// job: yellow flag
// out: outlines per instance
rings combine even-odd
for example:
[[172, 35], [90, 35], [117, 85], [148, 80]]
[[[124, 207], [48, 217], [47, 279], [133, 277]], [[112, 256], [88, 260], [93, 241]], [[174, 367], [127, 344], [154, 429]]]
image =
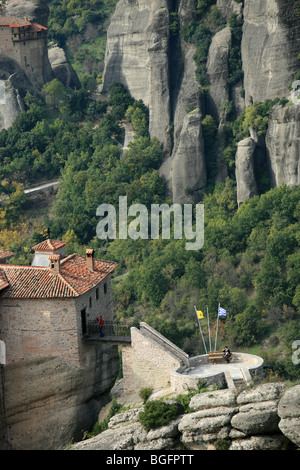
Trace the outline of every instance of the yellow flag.
[[203, 319], [204, 317], [203, 312], [199, 310], [195, 311], [197, 312], [197, 315], [199, 319]]

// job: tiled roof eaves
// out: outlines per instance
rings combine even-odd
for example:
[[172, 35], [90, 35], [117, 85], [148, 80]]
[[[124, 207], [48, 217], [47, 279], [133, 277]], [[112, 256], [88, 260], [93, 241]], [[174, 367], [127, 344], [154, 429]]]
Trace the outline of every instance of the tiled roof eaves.
[[[3, 279], [0, 288], [2, 297], [9, 298], [30, 299], [73, 298], [81, 296], [99, 284], [115, 269], [118, 263], [95, 259], [95, 270], [91, 271], [86, 267], [85, 258], [77, 256], [73, 254], [61, 261], [61, 273], [51, 273], [48, 267], [17, 266], [15, 265], [0, 264], [0, 280]], [[5, 285], [8, 289], [4, 292], [3, 290]]]
[[30, 299], [67, 298], [78, 296], [65, 280], [57, 274], [55, 277], [51, 275], [48, 268], [24, 266], [0, 265], [0, 270], [4, 271], [9, 283], [9, 289], [2, 293], [2, 296], [6, 298]]

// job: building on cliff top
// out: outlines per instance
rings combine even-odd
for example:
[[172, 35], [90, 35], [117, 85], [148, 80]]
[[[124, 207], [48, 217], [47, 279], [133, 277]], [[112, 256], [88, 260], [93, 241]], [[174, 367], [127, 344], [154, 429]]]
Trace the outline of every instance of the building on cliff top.
[[18, 66], [21, 68], [33, 86], [39, 89], [45, 84], [45, 57], [47, 54], [47, 28], [39, 24], [30, 22], [29, 20], [15, 17], [0, 16], [0, 59], [13, 60], [15, 67], [9, 66], [8, 68], [10, 71], [8, 75], [19, 71]]
[[64, 251], [65, 243], [55, 240], [47, 240], [32, 248], [36, 252], [31, 266], [12, 265], [2, 262], [13, 253], [0, 252], [0, 300], [0, 339], [6, 344], [6, 355], [7, 363], [37, 356], [60, 356], [71, 363], [79, 366], [84, 359], [86, 346], [81, 339], [88, 334], [89, 323], [95, 321], [100, 314], [104, 321], [111, 322], [113, 317], [111, 283], [111, 275], [118, 263], [95, 259], [94, 251], [87, 249], [85, 257], [74, 254], [66, 257]]

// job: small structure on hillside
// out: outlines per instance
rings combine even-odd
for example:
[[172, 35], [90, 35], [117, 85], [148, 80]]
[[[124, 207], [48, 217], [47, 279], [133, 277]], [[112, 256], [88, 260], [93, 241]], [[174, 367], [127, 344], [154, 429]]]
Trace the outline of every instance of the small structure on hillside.
[[45, 82], [45, 57], [47, 57], [47, 28], [39, 24], [31, 22], [24, 18], [0, 16], [0, 32], [1, 50], [0, 55], [2, 60], [6, 60], [9, 65], [10, 74], [17, 72], [18, 74], [22, 72], [29, 80], [31, 84], [41, 89]]
[[111, 276], [118, 263], [96, 259], [93, 250], [86, 249], [86, 256], [71, 255], [66, 257], [64, 251], [65, 243], [58, 240], [47, 240], [34, 247], [35, 255], [31, 266], [11, 265], [4, 263], [2, 258], [0, 266], [0, 340], [4, 341], [6, 348], [6, 359], [7, 363], [40, 356], [59, 356], [74, 365], [80, 365], [84, 359], [88, 347], [84, 344], [83, 339], [88, 332], [89, 322], [101, 315], [105, 321], [113, 321]]
[[263, 373], [263, 359], [257, 356], [241, 353], [233, 353], [233, 359], [229, 365], [225, 362], [214, 364], [210, 363], [208, 354], [195, 357], [191, 357], [147, 324], [142, 322], [139, 329], [135, 327], [131, 328], [131, 345], [123, 345], [122, 350], [124, 386], [124, 394], [137, 392], [143, 388], [149, 387], [156, 391], [160, 389], [171, 389], [171, 391], [180, 393], [189, 388], [197, 388], [197, 383], [200, 379], [208, 385], [224, 384], [229, 388], [233, 388], [239, 383], [249, 384], [254, 376], [261, 377]]

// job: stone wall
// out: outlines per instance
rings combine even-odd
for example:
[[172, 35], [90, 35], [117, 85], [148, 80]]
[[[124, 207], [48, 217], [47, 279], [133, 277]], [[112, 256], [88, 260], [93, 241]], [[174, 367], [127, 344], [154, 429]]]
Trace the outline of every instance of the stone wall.
[[52, 72], [48, 58], [47, 43], [47, 38], [45, 37], [23, 41], [13, 41], [12, 38], [11, 28], [8, 26], [0, 26], [0, 41], [1, 47], [0, 56], [2, 57], [9, 58], [16, 62], [24, 72], [33, 88], [37, 90], [40, 90], [46, 81], [52, 78]]
[[[85, 360], [85, 354], [89, 346], [82, 344], [83, 329], [81, 312], [85, 309], [86, 322], [94, 319], [102, 313], [104, 321], [111, 321], [113, 314], [110, 275], [105, 280], [85, 294], [74, 299], [0, 299], [0, 321], [1, 339], [6, 343], [7, 363], [21, 360], [25, 358], [44, 356], [59, 356], [74, 365], [78, 365]], [[98, 300], [95, 294], [98, 288]]]
[[124, 387], [126, 391], [138, 391], [143, 388], [149, 387], [156, 390], [170, 385], [171, 377], [171, 373], [174, 368], [178, 369], [183, 363], [182, 358], [186, 357], [185, 353], [178, 348], [146, 324], [142, 323], [140, 331], [136, 328], [131, 328], [131, 348], [125, 347], [122, 354], [124, 377]]

